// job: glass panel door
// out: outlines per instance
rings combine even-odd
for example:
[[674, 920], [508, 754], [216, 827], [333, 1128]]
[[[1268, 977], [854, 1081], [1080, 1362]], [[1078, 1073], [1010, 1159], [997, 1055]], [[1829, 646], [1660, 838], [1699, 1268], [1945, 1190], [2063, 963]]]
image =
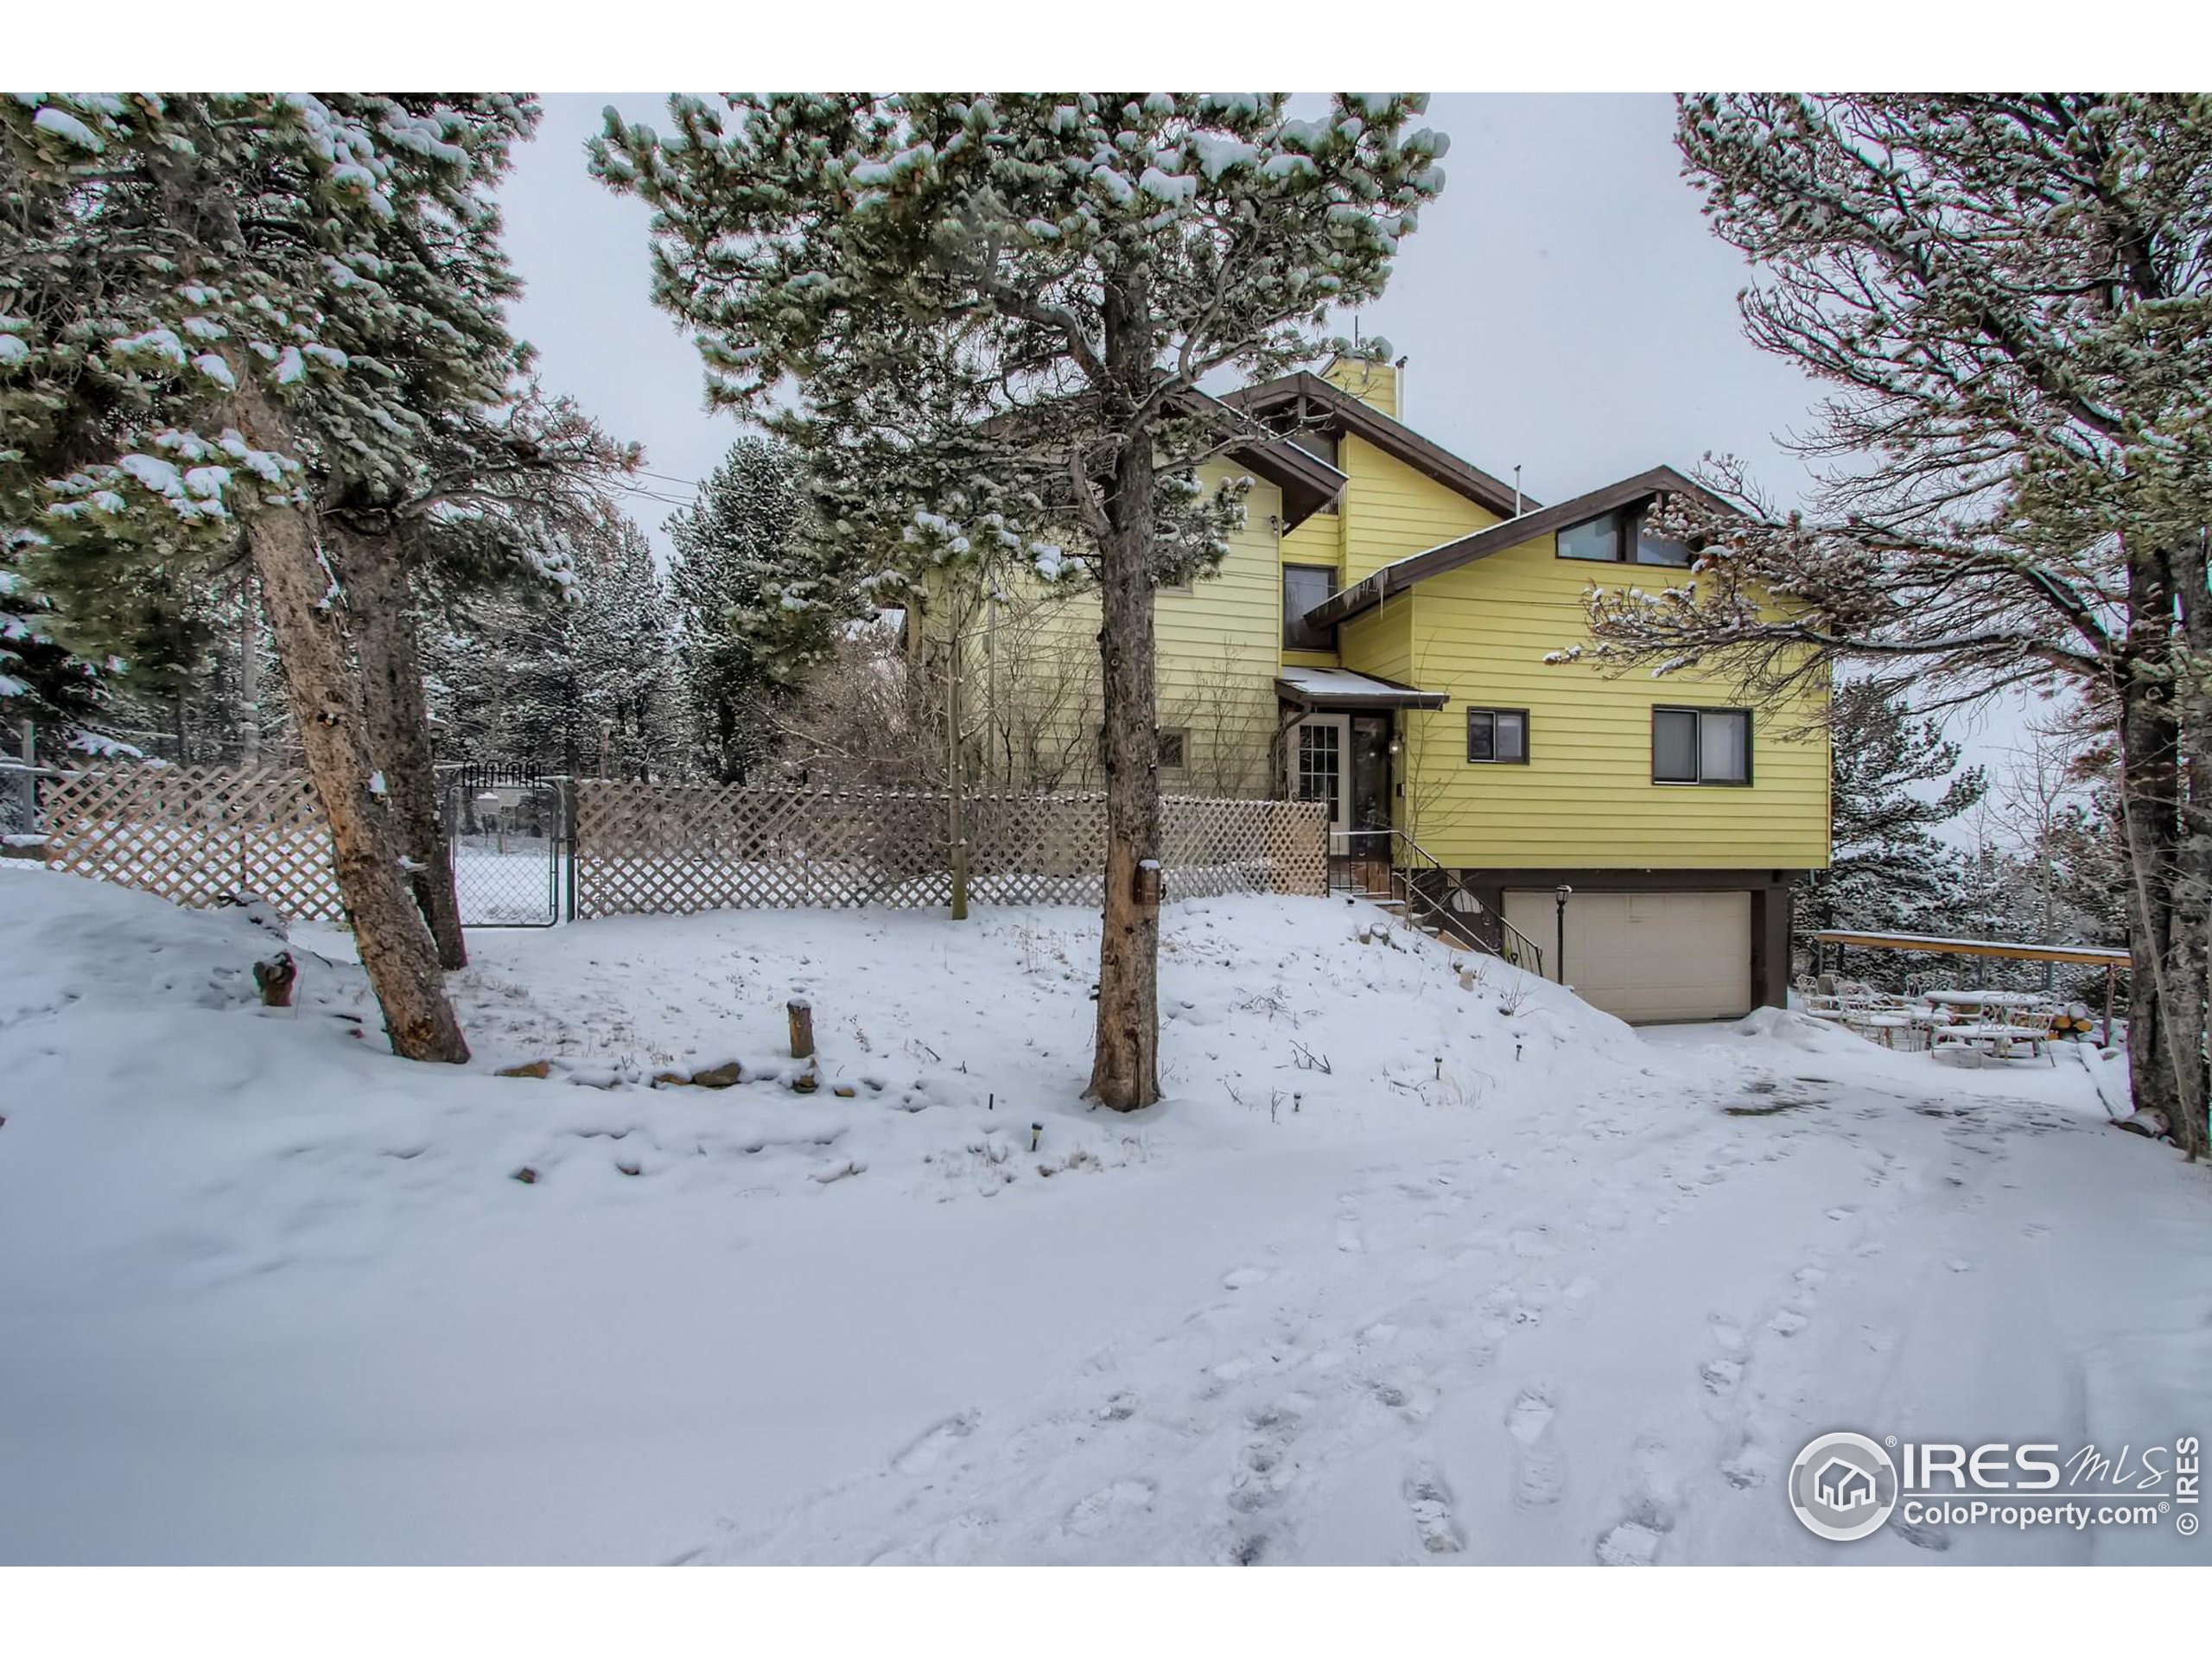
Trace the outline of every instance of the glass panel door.
[[1299, 724], [1294, 784], [1296, 799], [1322, 801], [1327, 807], [1332, 852], [1341, 853], [1345, 850], [1343, 831], [1348, 827], [1347, 715], [1311, 715]]

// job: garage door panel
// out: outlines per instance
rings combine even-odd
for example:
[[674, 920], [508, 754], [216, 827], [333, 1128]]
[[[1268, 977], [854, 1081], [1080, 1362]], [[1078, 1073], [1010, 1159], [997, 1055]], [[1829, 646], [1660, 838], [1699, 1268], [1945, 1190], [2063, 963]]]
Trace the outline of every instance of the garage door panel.
[[[1568, 981], [1586, 1001], [1625, 1020], [1645, 1021], [1738, 1017], [1751, 1007], [1751, 895], [1745, 892], [1578, 892], [1569, 902], [1567, 918], [1566, 958]], [[1508, 890], [1504, 904], [1508, 920], [1545, 949], [1548, 969], [1554, 968], [1557, 927], [1554, 893], [1549, 889]]]

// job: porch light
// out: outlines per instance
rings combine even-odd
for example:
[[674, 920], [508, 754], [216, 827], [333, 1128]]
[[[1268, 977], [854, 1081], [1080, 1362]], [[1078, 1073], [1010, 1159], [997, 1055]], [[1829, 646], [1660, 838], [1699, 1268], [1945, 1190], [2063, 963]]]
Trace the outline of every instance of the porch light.
[[1389, 756], [1395, 758], [1402, 754], [1403, 745], [1402, 737], [1394, 730], [1388, 740], [1387, 751]]

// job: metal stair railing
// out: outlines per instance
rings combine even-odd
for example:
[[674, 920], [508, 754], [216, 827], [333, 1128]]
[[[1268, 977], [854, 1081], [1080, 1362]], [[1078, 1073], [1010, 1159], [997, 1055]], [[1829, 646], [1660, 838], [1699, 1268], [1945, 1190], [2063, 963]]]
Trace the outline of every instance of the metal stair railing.
[[[1351, 851], [1348, 865], [1389, 861], [1388, 889], [1382, 896], [1400, 905], [1409, 925], [1414, 925], [1416, 913], [1427, 918], [1433, 928], [1449, 931], [1502, 960], [1541, 977], [1544, 976], [1543, 949], [1513, 925], [1502, 913], [1484, 904], [1459, 872], [1443, 864], [1403, 830], [1395, 829], [1338, 832]], [[1463, 926], [1463, 918], [1484, 918], [1496, 925], [1496, 943], [1484, 937], [1483, 928]], [[1354, 890], [1348, 877], [1336, 890]]]

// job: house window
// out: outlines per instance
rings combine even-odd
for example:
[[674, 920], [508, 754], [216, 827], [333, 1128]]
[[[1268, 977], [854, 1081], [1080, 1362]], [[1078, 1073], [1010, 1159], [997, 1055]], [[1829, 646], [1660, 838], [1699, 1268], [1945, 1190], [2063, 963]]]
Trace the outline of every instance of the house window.
[[1696, 556], [1691, 546], [1650, 533], [1646, 528], [1647, 508], [1611, 512], [1560, 531], [1557, 537], [1557, 552], [1560, 558], [1605, 563], [1630, 563], [1649, 566], [1687, 569]]
[[1558, 556], [1567, 559], [1617, 563], [1621, 559], [1622, 514], [1610, 513], [1560, 531], [1557, 540]]
[[1186, 731], [1179, 728], [1162, 728], [1158, 734], [1158, 767], [1164, 772], [1181, 772], [1186, 767]]
[[1336, 649], [1335, 631], [1332, 628], [1313, 628], [1306, 623], [1303, 613], [1327, 600], [1338, 588], [1334, 567], [1287, 564], [1282, 567], [1282, 643], [1285, 648], [1321, 651]]
[[1516, 709], [1470, 709], [1467, 712], [1467, 760], [1469, 763], [1526, 764], [1529, 759], [1528, 711]]
[[1653, 711], [1653, 779], [1656, 783], [1747, 785], [1751, 782], [1751, 715], [1742, 709], [1655, 708]]
[[1301, 429], [1294, 430], [1287, 435], [1291, 443], [1333, 467], [1339, 466], [1339, 448], [1338, 435], [1334, 431]]
[[1686, 543], [1665, 538], [1649, 531], [1645, 526], [1644, 515], [1638, 514], [1636, 522], [1633, 562], [1643, 565], [1681, 569], [1688, 569], [1695, 556], [1694, 550]]

